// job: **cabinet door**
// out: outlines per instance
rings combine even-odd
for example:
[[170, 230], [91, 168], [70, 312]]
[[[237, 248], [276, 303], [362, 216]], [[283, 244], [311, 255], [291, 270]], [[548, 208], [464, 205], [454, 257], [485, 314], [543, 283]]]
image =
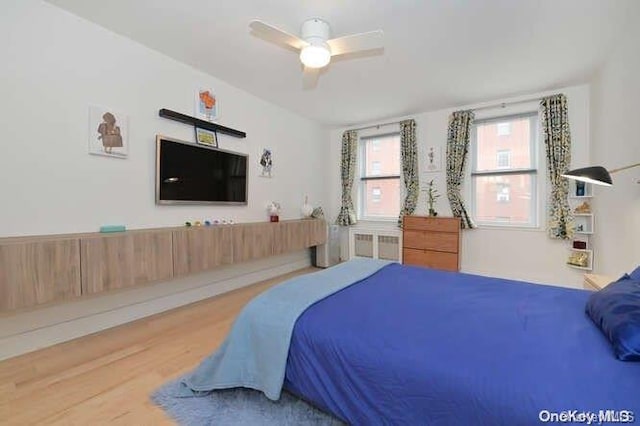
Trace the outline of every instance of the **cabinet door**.
[[233, 262], [235, 263], [272, 256], [274, 253], [274, 233], [279, 223], [264, 222], [266, 223], [260, 223], [236, 225], [232, 227], [233, 255]]
[[305, 223], [307, 226], [308, 237], [307, 242], [307, 247], [311, 247], [327, 243], [327, 231], [328, 233], [327, 225], [325, 221], [321, 219], [314, 219], [312, 220], [306, 220]]
[[0, 310], [9, 310], [33, 306], [44, 303], [66, 299], [81, 294], [80, 277], [80, 252], [78, 239], [61, 239], [57, 240], [32, 242], [0, 243]]
[[183, 275], [205, 271], [226, 264], [231, 264], [233, 261], [232, 238], [232, 228], [229, 226], [213, 226], [211, 227], [203, 227], [189, 228], [173, 231], [173, 248], [174, 270], [175, 275]]
[[172, 278], [173, 274], [172, 249], [172, 238], [171, 231], [150, 231], [119, 235], [82, 237], [81, 242], [82, 264], [82, 294], [90, 294]]

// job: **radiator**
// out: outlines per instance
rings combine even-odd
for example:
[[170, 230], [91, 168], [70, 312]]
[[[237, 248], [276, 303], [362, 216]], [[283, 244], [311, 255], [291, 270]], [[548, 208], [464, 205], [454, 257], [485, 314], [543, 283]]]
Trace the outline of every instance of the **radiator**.
[[401, 259], [401, 231], [390, 229], [361, 229], [351, 228], [349, 231], [349, 258], [362, 257], [400, 261]]

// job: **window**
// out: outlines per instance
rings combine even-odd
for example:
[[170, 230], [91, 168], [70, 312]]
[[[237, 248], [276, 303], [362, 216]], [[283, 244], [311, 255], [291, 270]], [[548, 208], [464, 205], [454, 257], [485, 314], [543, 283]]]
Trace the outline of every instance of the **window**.
[[509, 136], [511, 133], [511, 123], [509, 122], [501, 122], [496, 124], [497, 130], [497, 135], [500, 136]]
[[497, 153], [497, 168], [509, 168], [511, 163], [510, 156], [510, 150], [498, 150]]
[[509, 202], [510, 200], [510, 188], [508, 183], [499, 183], [495, 186], [497, 187], [496, 201], [501, 202]]
[[470, 150], [472, 157], [470, 211], [476, 222], [481, 225], [537, 227], [537, 176], [538, 172], [537, 113], [531, 113], [488, 120], [478, 120], [473, 125]]
[[381, 189], [378, 187], [374, 187], [372, 190], [372, 201], [375, 203], [380, 202], [381, 198]]
[[400, 133], [393, 133], [360, 138], [358, 160], [360, 164], [360, 181], [358, 191], [357, 204], [358, 218], [362, 220], [378, 220], [397, 219], [400, 209]]
[[372, 161], [371, 168], [371, 175], [380, 175], [381, 173], [381, 162], [379, 161]]

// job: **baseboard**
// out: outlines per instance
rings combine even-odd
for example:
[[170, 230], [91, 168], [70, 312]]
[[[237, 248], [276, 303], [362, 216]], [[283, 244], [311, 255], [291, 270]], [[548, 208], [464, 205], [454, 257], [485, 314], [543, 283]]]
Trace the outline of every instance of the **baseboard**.
[[307, 250], [277, 257], [220, 268], [212, 272], [173, 280], [148, 286], [56, 305], [17, 314], [0, 320], [0, 360], [6, 359], [90, 334], [188, 304], [310, 266], [310, 257]]

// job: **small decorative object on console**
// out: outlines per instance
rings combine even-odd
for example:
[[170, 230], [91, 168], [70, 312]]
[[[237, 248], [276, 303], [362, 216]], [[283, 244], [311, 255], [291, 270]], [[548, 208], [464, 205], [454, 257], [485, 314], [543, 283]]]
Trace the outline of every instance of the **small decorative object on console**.
[[267, 206], [267, 211], [269, 215], [270, 218], [270, 222], [278, 222], [279, 220], [279, 215], [281, 207], [279, 203], [274, 201], [273, 201], [268, 205]]
[[315, 207], [312, 212], [311, 217], [319, 219], [324, 219], [324, 213], [322, 207]]
[[123, 225], [103, 225], [105, 226], [101, 226], [99, 232], [104, 233], [118, 232], [122, 232], [126, 231], [126, 227]]
[[314, 210], [312, 206], [308, 203], [308, 196], [305, 196], [304, 203], [301, 208], [301, 211], [303, 218], [309, 218], [311, 217]]

